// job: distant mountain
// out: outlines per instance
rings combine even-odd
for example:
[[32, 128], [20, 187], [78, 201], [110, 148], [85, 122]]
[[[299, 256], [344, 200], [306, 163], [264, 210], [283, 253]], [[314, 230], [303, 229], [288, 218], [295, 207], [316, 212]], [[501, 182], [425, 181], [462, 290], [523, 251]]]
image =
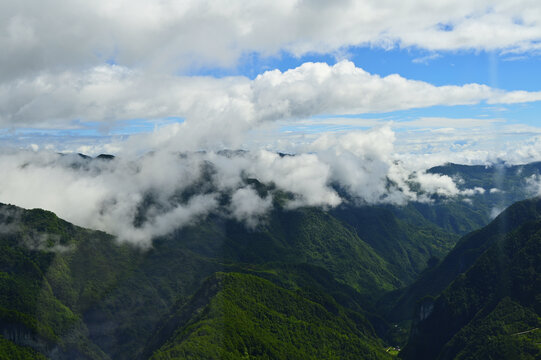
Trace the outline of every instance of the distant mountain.
[[530, 198], [534, 193], [528, 183], [532, 176], [539, 176], [541, 172], [541, 162], [522, 165], [510, 165], [500, 164], [487, 166], [448, 164], [431, 168], [428, 173], [451, 176], [461, 190], [478, 188], [484, 191], [450, 198], [433, 197], [432, 202], [411, 202], [403, 206], [383, 205], [366, 205], [362, 206], [348, 205], [339, 207], [329, 212], [335, 217], [352, 227], [360, 238], [371, 246], [377, 254], [389, 263], [390, 270], [405, 284], [410, 284], [424, 269], [435, 265], [450, 251], [461, 236], [485, 226], [507, 207], [518, 201]]
[[[541, 358], [541, 317], [541, 199], [518, 202], [503, 213], [487, 227], [462, 239], [434, 273], [436, 277], [447, 276], [441, 281], [450, 285], [436, 297], [426, 297], [418, 303], [417, 315], [408, 344], [401, 354], [403, 359], [470, 359], [474, 358], [515, 359]], [[449, 278], [453, 275], [458, 275], [450, 283]]]
[[426, 218], [444, 229], [461, 234], [467, 233], [487, 224], [497, 215], [506, 208], [515, 202], [536, 196], [536, 192], [531, 185], [531, 181], [541, 174], [541, 162], [528, 163], [530, 164], [516, 165], [497, 164], [487, 165], [462, 165], [450, 163], [442, 166], [436, 166], [426, 171], [430, 173], [450, 176], [461, 190], [479, 188], [484, 189], [484, 192], [471, 195], [467, 199], [461, 198], [456, 201], [447, 202], [435, 207], [413, 204]]
[[534, 162], [532, 163], [517, 165], [510, 165], [502, 163], [486, 165], [465, 165], [450, 163], [440, 166], [430, 168], [427, 172], [437, 174], [449, 176], [458, 180], [463, 180], [462, 186], [471, 188], [476, 187], [485, 187], [490, 183], [492, 188], [496, 188], [509, 194], [525, 194], [527, 190], [522, 186], [524, 179], [534, 175], [539, 175], [541, 172], [541, 162]]

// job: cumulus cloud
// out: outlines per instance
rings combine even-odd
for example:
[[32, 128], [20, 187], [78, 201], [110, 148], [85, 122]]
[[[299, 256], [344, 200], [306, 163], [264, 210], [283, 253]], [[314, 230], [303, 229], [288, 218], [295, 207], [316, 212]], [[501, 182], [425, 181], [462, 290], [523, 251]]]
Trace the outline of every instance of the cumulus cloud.
[[[171, 1], [78, 1], [54, 0], [44, 3], [33, 0], [9, 1], [0, 3], [0, 126], [5, 133], [17, 129], [98, 129], [103, 135], [127, 124], [126, 120], [140, 119], [157, 124], [170, 117], [179, 118], [179, 123], [165, 126], [148, 137], [136, 137], [130, 142], [145, 145], [147, 149], [165, 146], [182, 150], [237, 148], [245, 143], [244, 132], [272, 121], [303, 121], [313, 116], [385, 112], [438, 105], [511, 104], [541, 100], [541, 92], [505, 91], [480, 84], [467, 84], [459, 86], [438, 86], [405, 78], [397, 74], [382, 77], [367, 72], [348, 61], [342, 61], [333, 66], [319, 63], [306, 63], [294, 69], [266, 71], [253, 79], [240, 76], [221, 78], [182, 75], [200, 67], [234, 66], [239, 58], [247, 54], [265, 56], [287, 52], [298, 56], [314, 52], [336, 54], [347, 52], [347, 46], [394, 47], [412, 47], [426, 49], [429, 58], [446, 50], [471, 49], [513, 53], [538, 50], [541, 33], [539, 19], [540, 7], [527, 1], [467, 2], [446, 1], [435, 4], [420, 0], [399, 4], [376, 1], [341, 1], [323, 4], [319, 1], [262, 1], [255, 4], [243, 2]], [[424, 123], [431, 127], [447, 119], [426, 118], [410, 122], [412, 127]], [[456, 119], [452, 128], [483, 123], [480, 119]], [[119, 151], [119, 146], [111, 145], [108, 151]], [[8, 136], [9, 142], [19, 145]]]
[[[457, 105], [474, 104], [484, 100], [498, 101], [504, 94], [512, 94], [493, 89], [485, 85], [471, 84], [460, 86], [434, 86], [425, 82], [406, 79], [397, 74], [381, 77], [367, 72], [344, 59], [333, 66], [322, 63], [306, 63], [296, 68], [283, 72], [276, 70], [266, 72], [260, 75], [253, 81], [254, 99], [258, 112], [263, 119], [301, 118], [324, 113], [346, 114], [384, 112], [439, 105]], [[519, 102], [522, 97], [526, 101], [541, 100], [541, 93], [519, 92], [512, 92], [515, 101]]]
[[427, 190], [430, 193], [435, 193], [439, 195], [446, 196], [454, 196], [459, 194], [459, 190], [456, 184], [451, 177], [444, 175], [445, 176], [440, 176], [436, 174], [426, 173], [421, 172], [416, 175], [416, 180], [421, 184], [422, 188]]
[[339, 204], [341, 200], [334, 190], [328, 187], [331, 171], [330, 166], [319, 159], [317, 155], [313, 154], [301, 154], [297, 156], [288, 156], [282, 157], [278, 154], [267, 151], [259, 151], [249, 169], [249, 173], [266, 183], [274, 183], [280, 188], [295, 194], [295, 199], [287, 205], [290, 207], [307, 206], [334, 206]]
[[399, 203], [404, 201], [406, 194], [400, 191], [397, 193], [388, 187], [389, 176], [403, 183], [402, 173], [395, 177], [395, 165], [392, 158], [393, 146], [395, 136], [389, 127], [383, 127], [364, 132], [351, 132], [343, 135], [325, 134], [309, 146], [309, 150], [317, 152], [320, 157], [332, 170], [332, 181], [338, 184], [356, 199], [370, 203], [389, 201]]
[[256, 53], [266, 56], [285, 51], [298, 56], [311, 52], [326, 53], [339, 53], [348, 46], [397, 47], [413, 47], [436, 51], [469, 49], [523, 52], [538, 50], [541, 37], [541, 6], [536, 2], [526, 0], [474, 1], [432, 1], [418, 0], [399, 3], [373, 0], [324, 2], [318, 1], [206, 1], [196, 0], [182, 1], [108, 0], [84, 1], [53, 0], [45, 2], [33, 0], [7, 0], [0, 3], [0, 46], [3, 50], [0, 56], [0, 78], [18, 77], [22, 74], [64, 67], [76, 68], [93, 65], [111, 59], [122, 65], [166, 69], [188, 68], [204, 66], [232, 66], [244, 53]]
[[[46, 73], [0, 84], [0, 126], [7, 128], [85, 128], [87, 123], [101, 123], [104, 129], [118, 125], [122, 121], [132, 119], [161, 119], [173, 116], [182, 118], [183, 122], [163, 126], [162, 130], [143, 140], [152, 148], [164, 143], [175, 143], [178, 149], [190, 149], [236, 147], [242, 144], [244, 132], [266, 122], [285, 120], [294, 121], [321, 114], [347, 114], [385, 112], [438, 105], [454, 105], [475, 104], [481, 102], [527, 102], [541, 99], [541, 92], [503, 91], [479, 84], [468, 84], [460, 86], [435, 86], [425, 82], [406, 79], [396, 74], [383, 77], [369, 73], [346, 60], [331, 66], [324, 63], [306, 63], [296, 68], [283, 72], [276, 70], [265, 72], [252, 80], [242, 77], [213, 78], [209, 77], [180, 77], [146, 73], [117, 66], [100, 66], [84, 72], [65, 71], [59, 74]], [[424, 124], [439, 119], [424, 119]]]

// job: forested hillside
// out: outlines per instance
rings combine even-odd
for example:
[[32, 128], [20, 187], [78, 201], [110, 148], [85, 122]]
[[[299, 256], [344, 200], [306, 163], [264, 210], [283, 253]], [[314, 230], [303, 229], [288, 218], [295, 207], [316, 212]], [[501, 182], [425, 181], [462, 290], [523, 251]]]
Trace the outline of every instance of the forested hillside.
[[[426, 297], [418, 303], [417, 316], [408, 345], [400, 355], [405, 359], [450, 359], [491, 358], [514, 359], [535, 359], [541, 356], [540, 334], [541, 318], [541, 223], [538, 211], [541, 206], [540, 200], [517, 203], [501, 216], [508, 214], [509, 225], [507, 233], [494, 233], [494, 227], [501, 226], [501, 218], [474, 235], [485, 234], [487, 243], [467, 249], [464, 243], [480, 241], [473, 236], [463, 239], [462, 247], [457, 249], [465, 260], [469, 256], [476, 258], [470, 267], [463, 270], [441, 294], [434, 298]], [[515, 222], [519, 219], [523, 219], [522, 225]], [[513, 217], [519, 214], [523, 216]]]
[[[539, 296], [540, 232], [541, 201], [536, 199], [516, 203], [483, 228], [464, 235], [466, 231], [484, 226], [491, 220], [490, 209], [523, 196], [524, 177], [500, 183], [502, 190], [449, 199], [433, 198], [431, 203], [410, 203], [403, 206], [348, 204], [329, 210], [312, 207], [289, 210], [278, 196], [269, 215], [252, 228], [216, 213], [154, 240], [150, 249], [125, 244], [105, 233], [77, 227], [42, 209], [28, 210], [0, 204], [0, 359], [149, 359], [201, 358], [322, 359], [385, 359], [396, 355], [395, 346], [408, 344], [400, 356], [408, 359], [467, 358], [501, 352], [524, 357], [538, 355]], [[494, 167], [472, 168], [449, 165], [431, 170], [463, 178], [462, 186], [492, 188]], [[535, 164], [519, 171], [534, 174], [538, 169]], [[248, 180], [262, 192], [266, 188], [254, 180]]]

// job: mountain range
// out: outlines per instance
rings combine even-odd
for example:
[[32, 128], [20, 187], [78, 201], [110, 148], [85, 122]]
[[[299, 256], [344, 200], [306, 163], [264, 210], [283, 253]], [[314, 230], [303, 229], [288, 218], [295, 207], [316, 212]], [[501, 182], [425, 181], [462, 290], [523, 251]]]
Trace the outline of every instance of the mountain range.
[[[472, 166], [448, 164], [427, 170], [431, 173], [451, 176], [461, 189], [479, 188], [484, 190], [449, 198], [434, 196], [427, 202], [413, 202], [403, 205], [372, 205], [349, 202], [331, 210], [308, 206], [291, 211], [275, 198], [269, 215], [253, 229], [217, 213], [155, 239], [148, 250], [117, 241], [112, 235], [75, 226], [42, 209], [25, 210], [9, 204], [0, 207], [0, 359], [390, 359], [397, 356], [406, 359], [466, 359], [481, 358], [530, 359], [540, 358], [541, 264], [541, 203], [529, 184], [541, 171], [541, 162], [523, 165]], [[268, 186], [255, 179], [247, 179], [260, 192]]]

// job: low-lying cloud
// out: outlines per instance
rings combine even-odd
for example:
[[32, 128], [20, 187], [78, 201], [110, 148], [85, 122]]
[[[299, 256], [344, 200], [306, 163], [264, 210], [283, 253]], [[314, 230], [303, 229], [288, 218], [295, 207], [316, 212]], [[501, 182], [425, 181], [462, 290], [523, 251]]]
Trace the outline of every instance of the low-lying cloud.
[[[165, 235], [176, 229], [195, 222], [211, 213], [244, 222], [249, 228], [255, 228], [274, 206], [273, 201], [279, 194], [286, 199], [285, 208], [290, 209], [306, 206], [333, 207], [345, 202], [361, 204], [376, 204], [380, 203], [403, 204], [409, 201], [430, 201], [432, 195], [447, 197], [473, 195], [477, 189], [459, 190], [451, 177], [410, 171], [393, 158], [394, 133], [387, 127], [367, 131], [336, 135], [323, 135], [297, 155], [283, 155], [264, 150], [251, 151], [179, 152], [164, 149], [133, 157], [118, 157], [112, 160], [84, 158], [76, 154], [63, 155], [44, 151], [25, 151], [5, 152], [0, 155], [0, 165], [5, 175], [0, 178], [0, 201], [28, 208], [39, 207], [53, 211], [59, 216], [78, 225], [106, 231], [118, 236], [121, 240], [148, 246], [154, 237]], [[265, 190], [259, 191], [250, 183], [256, 180]]]

